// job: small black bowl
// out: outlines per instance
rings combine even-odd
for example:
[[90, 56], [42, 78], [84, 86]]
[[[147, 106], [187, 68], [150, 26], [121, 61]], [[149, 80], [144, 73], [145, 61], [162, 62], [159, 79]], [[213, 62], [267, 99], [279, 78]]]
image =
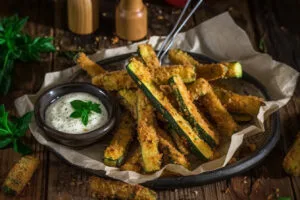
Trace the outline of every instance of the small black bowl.
[[[97, 141], [113, 129], [115, 124], [118, 119], [118, 105], [116, 101], [107, 93], [103, 90], [92, 85], [88, 83], [65, 83], [67, 84], [62, 84], [49, 89], [39, 96], [36, 103], [35, 102], [34, 112], [37, 125], [43, 130], [48, 137], [62, 144], [73, 147], [82, 147], [93, 143]], [[92, 131], [80, 134], [72, 134], [59, 131], [49, 126], [45, 122], [45, 113], [48, 106], [55, 101], [60, 97], [73, 92], [83, 92], [88, 93], [96, 97], [98, 97], [103, 104], [106, 108], [108, 113], [108, 121], [102, 126]]]

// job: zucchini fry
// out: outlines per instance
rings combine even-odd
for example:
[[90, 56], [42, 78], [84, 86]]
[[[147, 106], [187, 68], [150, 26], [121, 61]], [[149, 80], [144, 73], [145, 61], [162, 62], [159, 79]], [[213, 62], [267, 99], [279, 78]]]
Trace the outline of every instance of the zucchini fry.
[[213, 89], [215, 93], [220, 100], [223, 105], [228, 109], [228, 111], [235, 113], [246, 114], [253, 116], [255, 116], [259, 113], [260, 106], [264, 105], [263, 100], [263, 99], [253, 96], [240, 95], [224, 89], [219, 87], [213, 87]]
[[104, 73], [107, 71], [104, 69], [99, 65], [93, 61], [89, 59], [85, 53], [80, 52], [80, 53], [77, 54], [76, 59], [76, 63], [92, 77], [93, 77], [99, 74]]
[[226, 77], [226, 72], [227, 74], [228, 68], [224, 65], [219, 63], [217, 64], [210, 64], [204, 65], [200, 67], [196, 67], [195, 71], [196, 69], [197, 78], [203, 78], [209, 81], [211, 81], [224, 78]]
[[190, 154], [189, 148], [188, 147], [188, 143], [185, 138], [184, 138], [176, 133], [174, 130], [170, 129], [170, 133], [174, 141], [175, 142], [178, 149], [183, 155], [187, 155]]
[[207, 143], [201, 139], [198, 135], [192, 128], [190, 125], [172, 105], [165, 95], [161, 92], [153, 82], [151, 75], [149, 71], [145, 66], [145, 65], [137, 60], [131, 60], [127, 66], [127, 70], [131, 77], [142, 90], [152, 103], [152, 105], [156, 108], [158, 112], [160, 112], [169, 123], [176, 132], [181, 135], [185, 137], [189, 142], [189, 144], [194, 153], [200, 158], [206, 160], [210, 160], [213, 156], [213, 151]]
[[196, 67], [197, 78], [203, 78], [209, 81], [214, 80], [221, 78], [241, 78], [242, 76], [242, 67], [240, 63], [238, 62], [228, 62], [224, 63], [208, 64], [202, 64], [195, 60], [193, 57], [179, 49], [171, 49], [169, 52], [169, 57], [170, 61], [174, 64], [181, 64], [186, 65], [191, 64]]
[[96, 85], [96, 86], [104, 88], [106, 90], [110, 91], [114, 91], [124, 89], [128, 89], [135, 88], [137, 87], [133, 80], [131, 79], [125, 70], [117, 70], [119, 71], [107, 72], [102, 74], [98, 74], [98, 75], [93, 77], [92, 80], [92, 84]]
[[[125, 70], [117, 70], [119, 71], [108, 72], [101, 74], [98, 75], [92, 78], [92, 83], [109, 91], [124, 89], [137, 88], [137, 86], [127, 73]], [[181, 77], [185, 83], [189, 83], [195, 81], [196, 77], [196, 74], [193, 66], [190, 65], [186, 66], [178, 65], [173, 66], [165, 67], [150, 69], [154, 82], [159, 85], [168, 83], [168, 79], [175, 75], [177, 75], [181, 76]]]
[[194, 105], [193, 101], [190, 97], [189, 93], [185, 85], [179, 76], [173, 76], [169, 81], [170, 85], [172, 88], [177, 101], [179, 105], [179, 108], [182, 113], [192, 126], [198, 133], [201, 138], [212, 147], [214, 147], [219, 144], [219, 139], [218, 135], [215, 130], [212, 129], [210, 124], [203, 118], [203, 114], [198, 111], [196, 106]]
[[138, 45], [138, 53], [141, 57], [146, 65], [147, 66], [150, 68], [153, 68], [160, 67], [160, 63], [158, 59], [154, 50], [151, 45], [147, 44], [140, 44], [142, 45]]
[[285, 157], [283, 163], [283, 167], [286, 172], [286, 173], [290, 174], [294, 176], [300, 176], [300, 139], [300, 131], [297, 135], [295, 140], [291, 148]]
[[185, 83], [190, 83], [195, 81], [196, 79], [196, 75], [194, 66], [190, 65], [170, 65], [172, 66], [167, 66], [159, 68], [149, 69], [149, 70], [153, 77], [153, 80], [157, 85], [161, 85], [168, 84], [168, 81], [172, 76], [179, 75]]
[[140, 185], [132, 185], [119, 181], [109, 180], [93, 176], [89, 178], [89, 190], [93, 198], [94, 197], [95, 197], [99, 199], [120, 199], [147, 200], [156, 200], [157, 198], [157, 194], [153, 191]]
[[140, 161], [141, 155], [141, 151], [139, 147], [137, 146], [135, 146], [132, 154], [127, 156], [128, 157], [124, 164], [119, 168], [123, 171], [134, 171], [138, 173], [142, 172], [141, 171], [142, 165], [141, 167]]
[[136, 106], [137, 98], [136, 94], [136, 90], [126, 89], [121, 89], [123, 90], [119, 90], [118, 93], [121, 98], [120, 99], [120, 104], [124, 106], [130, 112], [134, 119], [137, 119]]
[[193, 83], [187, 86], [192, 100], [195, 101], [199, 99], [200, 97], [206, 95], [209, 90], [209, 84], [203, 84], [203, 79], [200, 78], [198, 79]]
[[2, 191], [6, 194], [11, 195], [16, 195], [21, 193], [21, 192], [30, 180], [31, 179], [39, 164], [39, 159], [30, 155], [26, 156], [22, 157], [13, 167], [10, 171], [4, 182], [2, 187]]
[[227, 78], [241, 78], [242, 76], [242, 67], [240, 63], [238, 62], [223, 62], [225, 63], [221, 63], [224, 64], [228, 69], [226, 75]]
[[167, 157], [168, 163], [178, 164], [184, 166], [185, 168], [189, 168], [190, 164], [183, 154], [178, 151], [175, 146], [174, 142], [173, 142], [171, 137], [163, 130], [159, 128], [158, 129], [159, 145], [164, 155], [164, 157]]
[[152, 106], [147, 98], [140, 89], [137, 92], [137, 107], [138, 125], [137, 129], [138, 133], [138, 139], [141, 147], [142, 159], [142, 165], [145, 172], [149, 173], [157, 171], [160, 169], [162, 156], [158, 149], [158, 144], [159, 140], [157, 134], [154, 110]]
[[199, 85], [207, 85], [202, 87], [207, 88], [207, 91], [205, 95], [201, 97], [200, 101], [208, 112], [212, 119], [216, 124], [219, 131], [221, 133], [226, 136], [230, 136], [237, 130], [238, 126], [232, 117], [221, 103], [217, 96], [215, 94], [212, 88], [206, 80], [200, 78], [200, 80], [198, 80]]
[[134, 134], [135, 132], [135, 128], [133, 120], [130, 116], [129, 113], [126, 113], [122, 116], [120, 124], [118, 128], [114, 134], [109, 146], [105, 149], [104, 156], [104, 162], [106, 165], [115, 167], [116, 166], [120, 166], [123, 162], [129, 146], [133, 139]]

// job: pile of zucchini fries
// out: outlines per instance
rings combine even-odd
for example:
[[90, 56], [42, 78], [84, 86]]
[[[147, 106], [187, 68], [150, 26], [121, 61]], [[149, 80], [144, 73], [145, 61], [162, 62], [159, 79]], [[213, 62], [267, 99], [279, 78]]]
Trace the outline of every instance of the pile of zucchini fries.
[[76, 62], [91, 76], [93, 84], [108, 91], [117, 93], [121, 104], [125, 110], [122, 114], [121, 121], [109, 145], [104, 152], [104, 163], [109, 166], [118, 167], [122, 170], [128, 170], [140, 173], [152, 173], [159, 170], [165, 165], [171, 163], [181, 165], [190, 170], [189, 155], [193, 154], [203, 161], [207, 161], [217, 158], [217, 147], [239, 129], [239, 123], [249, 121], [257, 115], [260, 107], [263, 103], [263, 99], [257, 97], [241, 95], [228, 90], [215, 83], [217, 79], [242, 78], [242, 67], [239, 62], [202, 64], [186, 53], [178, 49], [169, 50], [169, 59], [173, 65], [161, 66], [153, 48], [147, 44], [138, 45], [138, 56], [131, 58], [125, 70], [108, 72], [92, 61], [83, 53], [77, 54]]

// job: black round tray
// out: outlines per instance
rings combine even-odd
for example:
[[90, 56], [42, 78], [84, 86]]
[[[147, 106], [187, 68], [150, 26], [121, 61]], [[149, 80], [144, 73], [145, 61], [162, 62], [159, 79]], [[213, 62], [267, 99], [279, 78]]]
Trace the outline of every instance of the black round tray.
[[[271, 151], [277, 143], [280, 137], [280, 130], [279, 125], [280, 123], [279, 112], [276, 112], [270, 116], [271, 132], [263, 145], [251, 155], [241, 159], [234, 163], [224, 167], [215, 170], [202, 173], [198, 175], [189, 176], [171, 177], [164, 177], [154, 180], [143, 183], [142, 185], [155, 189], [166, 189], [187, 187], [206, 184], [216, 181], [228, 178], [235, 175], [242, 173], [249, 170], [259, 164]], [[136, 54], [134, 53], [129, 53], [105, 59], [96, 63], [102, 66], [108, 70], [117, 70], [115, 69], [109, 68], [106, 66], [116, 63], [124, 61]], [[266, 100], [270, 100], [270, 96], [269, 96], [266, 88], [259, 82], [256, 79], [245, 72], [243, 72], [243, 79], [246, 81], [251, 83], [257, 87], [262, 93], [265, 97]], [[187, 52], [202, 63], [214, 63], [218, 61], [216, 61], [206, 56], [199, 54]], [[88, 169], [84, 168], [84, 170], [88, 171], [96, 175], [103, 177], [107, 177], [104, 172], [95, 171]], [[119, 68], [120, 66], [116, 67]]]

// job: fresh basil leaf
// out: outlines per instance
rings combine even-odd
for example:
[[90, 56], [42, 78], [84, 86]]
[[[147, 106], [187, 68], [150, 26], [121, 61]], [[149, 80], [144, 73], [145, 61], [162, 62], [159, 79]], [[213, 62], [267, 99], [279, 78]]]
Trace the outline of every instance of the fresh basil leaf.
[[3, 32], [4, 30], [3, 24], [0, 22], [0, 31]]
[[0, 137], [0, 149], [2, 149], [6, 147], [12, 142], [12, 138], [10, 137], [6, 137], [2, 139]]
[[17, 121], [16, 126], [16, 128], [20, 129], [24, 129], [24, 128], [28, 129], [28, 126], [31, 121], [33, 113], [32, 111], [30, 112], [28, 112], [21, 117], [16, 120]]
[[4, 44], [6, 41], [4, 38], [0, 38], [0, 45]]
[[32, 151], [28, 146], [24, 144], [19, 140], [14, 140], [13, 143], [13, 147], [14, 151], [15, 151], [23, 155], [31, 154], [32, 152]]
[[22, 18], [24, 19], [19, 19], [17, 15], [15, 21], [16, 21], [14, 26], [14, 30], [16, 33], [21, 31], [24, 27], [28, 20], [28, 17]]
[[10, 135], [12, 134], [8, 131], [4, 129], [0, 128], [0, 136], [3, 136]]
[[73, 118], [80, 118], [81, 116], [81, 112], [79, 111], [73, 111], [75, 112], [71, 113], [70, 117]]
[[102, 111], [100, 107], [100, 104], [97, 104], [95, 103], [91, 105], [91, 110], [97, 113], [101, 113]]
[[81, 119], [82, 119], [82, 123], [86, 126], [88, 123], [88, 117], [89, 113], [86, 111], [85, 110], [82, 114]]
[[85, 104], [85, 102], [80, 100], [72, 100], [74, 101], [70, 102], [72, 107], [75, 109], [82, 109]]

